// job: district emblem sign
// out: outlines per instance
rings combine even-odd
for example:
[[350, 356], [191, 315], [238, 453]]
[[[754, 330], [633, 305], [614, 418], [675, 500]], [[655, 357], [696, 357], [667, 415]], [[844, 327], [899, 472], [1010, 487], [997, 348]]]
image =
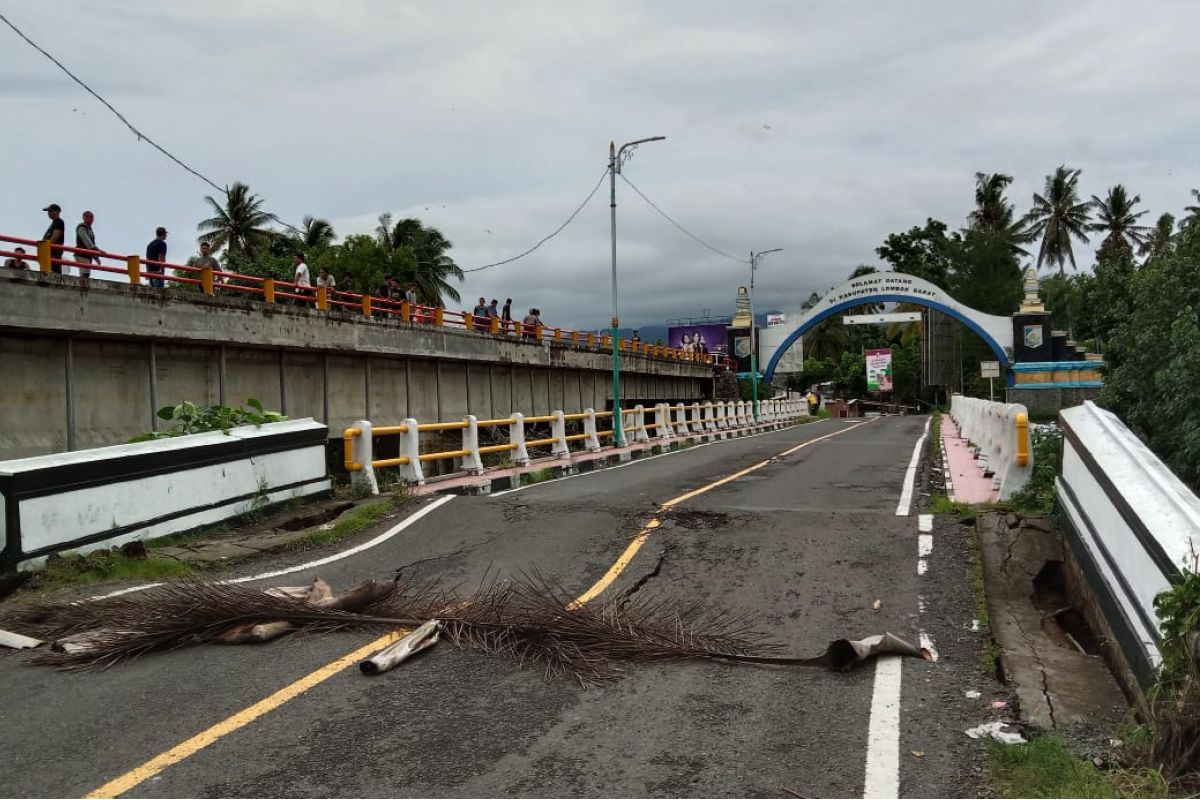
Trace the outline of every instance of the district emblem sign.
[[1024, 328], [1024, 343], [1026, 347], [1033, 349], [1041, 347], [1043, 343], [1043, 327], [1040, 325], [1026, 325]]

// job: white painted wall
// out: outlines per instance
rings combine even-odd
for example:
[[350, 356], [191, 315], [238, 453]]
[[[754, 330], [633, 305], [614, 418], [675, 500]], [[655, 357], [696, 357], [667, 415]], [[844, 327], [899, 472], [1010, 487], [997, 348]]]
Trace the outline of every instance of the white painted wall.
[[[81, 465], [227, 443], [229, 438], [270, 446], [272, 440], [305, 431], [321, 430], [321, 442], [227, 461], [25, 498], [3, 499], [5, 504], [16, 503], [20, 523], [22, 552], [29, 553], [50, 547], [82, 552], [111, 547], [133, 540], [153, 538], [228, 519], [263, 504], [328, 491], [332, 485], [326, 473], [324, 426], [307, 419], [231, 429], [228, 433], [210, 433], [0, 462], [0, 475], [15, 475], [62, 466]], [[71, 548], [70, 543], [84, 537], [131, 526], [135, 528], [94, 543]], [[1, 527], [7, 514], [0, 513]], [[153, 522], [171, 514], [174, 518]]]

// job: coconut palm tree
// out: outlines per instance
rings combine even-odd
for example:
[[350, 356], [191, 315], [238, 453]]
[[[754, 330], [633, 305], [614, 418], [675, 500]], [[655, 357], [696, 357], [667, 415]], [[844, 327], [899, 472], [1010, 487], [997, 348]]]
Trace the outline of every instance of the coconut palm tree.
[[[1179, 221], [1178, 226], [1181, 231], [1193, 226], [1200, 218], [1200, 205], [1190, 205], [1183, 208], [1187, 215]], [[1189, 191], [1194, 200], [1200, 202], [1200, 190], [1193, 189]]]
[[332, 245], [337, 238], [333, 227], [327, 220], [310, 216], [304, 216], [302, 223], [302, 228], [298, 236], [298, 240], [304, 249], [309, 249]]
[[1102, 199], [1096, 195], [1092, 195], [1092, 204], [1099, 220], [1088, 226], [1091, 231], [1108, 232], [1102, 247], [1122, 246], [1132, 249], [1133, 245], [1141, 246], [1149, 229], [1145, 226], [1138, 224], [1137, 220], [1149, 212], [1145, 210], [1134, 213], [1133, 208], [1142, 201], [1139, 194], [1129, 198], [1125, 186], [1118, 184], [1110, 188], [1106, 197]]
[[1079, 202], [1078, 191], [1078, 181], [1081, 171], [1060, 165], [1053, 174], [1046, 176], [1043, 194], [1033, 194], [1033, 207], [1026, 218], [1031, 238], [1042, 237], [1037, 262], [1039, 269], [1045, 261], [1058, 266], [1060, 275], [1064, 274], [1065, 263], [1069, 260], [1073, 268], [1077, 268], [1072, 245], [1072, 238], [1087, 244], [1089, 240], [1085, 232], [1089, 226], [1091, 202]]
[[251, 257], [271, 244], [277, 233], [266, 226], [277, 220], [274, 215], [262, 210], [263, 200], [250, 192], [246, 184], [236, 181], [226, 192], [224, 206], [211, 196], [204, 198], [216, 215], [198, 223], [199, 242], [208, 242], [214, 251], [224, 249], [227, 254]]
[[1174, 247], [1175, 217], [1169, 213], [1164, 213], [1159, 218], [1154, 226], [1150, 228], [1139, 248], [1139, 255], [1153, 258], [1170, 253]]
[[457, 303], [461, 298], [459, 292], [449, 283], [450, 279], [463, 280], [464, 274], [447, 253], [452, 247], [452, 243], [436, 228], [424, 226], [419, 220], [412, 218], [401, 219], [393, 224], [393, 216], [386, 212], [379, 215], [375, 234], [377, 242], [388, 251], [396, 254], [411, 253], [413, 264], [410, 275], [405, 278], [417, 284], [418, 294], [422, 302], [441, 306], [445, 297]]
[[977, 172], [975, 194], [976, 208], [968, 214], [969, 229], [986, 232], [1001, 239], [1009, 250], [1016, 255], [1029, 256], [1028, 251], [1023, 247], [1032, 239], [1026, 220], [1022, 218], [1014, 219], [1014, 208], [1003, 194], [1014, 178], [1006, 174]]

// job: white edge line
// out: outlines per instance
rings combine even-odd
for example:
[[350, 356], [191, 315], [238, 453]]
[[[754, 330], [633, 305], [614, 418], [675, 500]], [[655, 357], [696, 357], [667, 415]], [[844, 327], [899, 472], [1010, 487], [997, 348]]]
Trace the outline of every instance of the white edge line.
[[924, 557], [930, 555], [933, 549], [933, 536], [930, 534], [918, 534], [918, 557]]
[[[375, 547], [392, 538], [454, 498], [457, 495], [444, 495], [404, 519], [386, 531], [367, 541], [341, 552], [305, 563], [273, 571], [221, 581], [217, 583], [230, 584], [239, 584], [274, 578], [318, 567], [344, 559]], [[100, 600], [132, 593], [164, 585], [160, 582], [125, 588], [104, 594], [90, 597], [89, 600]]]
[[874, 680], [870, 713], [863, 798], [897, 798], [899, 794], [899, 726], [902, 666], [900, 656], [881, 656], [876, 659]]
[[616, 465], [574, 474], [489, 494], [488, 496], [494, 498], [529, 489], [543, 486], [567, 480], [601, 474], [618, 469], [637, 465], [661, 458], [676, 455], [725, 442], [731, 442], [783, 432], [795, 428], [819, 424], [829, 418], [824, 418], [812, 423], [799, 423], [775, 430], [764, 431], [730, 439], [716, 437], [711, 441], [703, 442], [699, 444], [650, 456], [636, 458]]
[[929, 432], [932, 416], [927, 419], [922, 435], [914, 446], [913, 454], [906, 472], [901, 495], [896, 512], [896, 516], [908, 516], [910, 512], [916, 472], [918, 466], [922, 448]]

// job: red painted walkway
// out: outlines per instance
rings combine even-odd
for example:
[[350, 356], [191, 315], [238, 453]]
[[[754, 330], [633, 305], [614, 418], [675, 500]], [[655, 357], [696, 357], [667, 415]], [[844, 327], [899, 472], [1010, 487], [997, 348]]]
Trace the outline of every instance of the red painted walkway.
[[950, 415], [946, 414], [941, 417], [941, 432], [943, 459], [947, 480], [947, 493], [951, 500], [972, 504], [995, 502], [999, 499], [998, 491], [993, 487], [993, 479], [985, 476], [968, 443], [961, 437], [957, 424]]

